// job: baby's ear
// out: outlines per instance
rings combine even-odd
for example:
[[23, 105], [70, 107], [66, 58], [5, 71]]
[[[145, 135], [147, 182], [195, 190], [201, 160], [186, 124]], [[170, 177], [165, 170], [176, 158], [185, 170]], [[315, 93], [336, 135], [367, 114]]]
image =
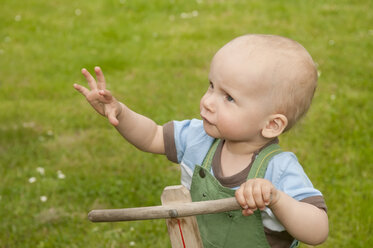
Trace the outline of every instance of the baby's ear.
[[274, 138], [280, 135], [285, 129], [288, 124], [288, 120], [286, 116], [282, 114], [276, 114], [269, 116], [269, 117], [265, 126], [262, 130], [262, 135], [266, 138]]

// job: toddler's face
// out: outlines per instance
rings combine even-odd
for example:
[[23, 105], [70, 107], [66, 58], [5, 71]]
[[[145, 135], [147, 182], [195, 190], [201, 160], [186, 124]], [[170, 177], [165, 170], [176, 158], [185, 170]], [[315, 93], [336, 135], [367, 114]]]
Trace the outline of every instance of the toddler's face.
[[266, 73], [266, 61], [256, 58], [250, 58], [247, 54], [243, 54], [241, 49], [233, 47], [223, 47], [214, 57], [211, 64], [209, 76], [210, 85], [207, 91], [200, 101], [200, 112], [206, 133], [213, 137], [234, 141], [254, 141], [261, 138], [260, 132], [266, 123], [268, 117], [271, 113], [269, 94], [270, 94], [270, 87]]

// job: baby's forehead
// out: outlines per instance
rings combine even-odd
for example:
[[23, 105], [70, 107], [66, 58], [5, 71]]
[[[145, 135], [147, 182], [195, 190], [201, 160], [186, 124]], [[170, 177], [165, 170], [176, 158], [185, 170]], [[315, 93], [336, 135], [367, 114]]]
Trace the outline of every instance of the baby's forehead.
[[213, 77], [217, 75], [223, 75], [227, 78], [241, 79], [249, 84], [260, 84], [265, 88], [281, 90], [306, 82], [317, 82], [317, 73], [315, 65], [311, 57], [304, 47], [298, 43], [290, 39], [278, 36], [266, 35], [245, 35], [237, 38], [228, 43], [217, 52], [211, 64], [209, 77]]

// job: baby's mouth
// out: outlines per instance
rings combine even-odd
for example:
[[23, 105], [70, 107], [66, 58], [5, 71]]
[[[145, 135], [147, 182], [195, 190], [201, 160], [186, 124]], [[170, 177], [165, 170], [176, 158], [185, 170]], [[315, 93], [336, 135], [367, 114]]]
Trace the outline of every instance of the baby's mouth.
[[202, 117], [203, 121], [210, 125], [213, 125], [208, 119], [201, 114], [201, 119]]

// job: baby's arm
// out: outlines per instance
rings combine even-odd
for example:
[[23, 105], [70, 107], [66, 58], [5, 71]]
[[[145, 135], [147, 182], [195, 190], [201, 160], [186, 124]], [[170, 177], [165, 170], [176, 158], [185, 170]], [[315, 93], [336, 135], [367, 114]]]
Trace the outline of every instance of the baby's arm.
[[157, 124], [152, 120], [133, 111], [126, 106], [124, 104], [120, 103], [122, 107], [121, 113], [117, 116], [119, 123], [115, 127], [123, 137], [139, 149], [143, 151], [160, 154], [165, 154], [163, 134], [163, 127]]
[[269, 207], [277, 218], [282, 224], [290, 235], [291, 235], [296, 239], [307, 244], [316, 245], [325, 241], [328, 235], [328, 218], [326, 212], [310, 204], [297, 201], [285, 193], [275, 188], [271, 182], [265, 179], [250, 179], [242, 185], [236, 192], [236, 198], [244, 210], [243, 211], [243, 215], [251, 215], [257, 209], [264, 210], [265, 206]]
[[102, 71], [99, 67], [95, 67], [97, 82], [93, 77], [86, 69], [82, 69], [82, 73], [85, 77], [88, 83], [90, 90], [78, 84], [74, 84], [74, 88], [84, 95], [93, 108], [100, 114], [107, 117], [112, 125], [114, 125], [119, 132], [125, 139], [138, 148], [143, 151], [160, 154], [164, 154], [163, 128], [150, 119], [134, 112], [122, 103], [116, 100], [108, 90], [106, 90], [106, 82]]

